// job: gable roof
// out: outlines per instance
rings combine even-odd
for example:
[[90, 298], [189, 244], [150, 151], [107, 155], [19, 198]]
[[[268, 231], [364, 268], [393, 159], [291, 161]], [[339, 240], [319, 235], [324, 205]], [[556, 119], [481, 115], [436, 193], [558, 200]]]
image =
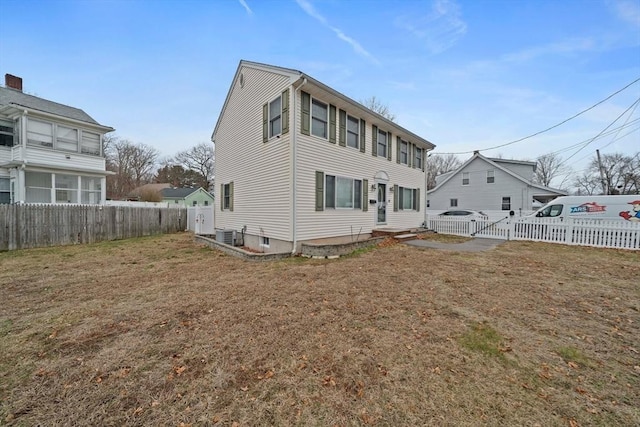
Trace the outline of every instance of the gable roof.
[[428, 151], [432, 149], [436, 146], [427, 140], [417, 135], [365, 106], [306, 74], [298, 70], [254, 62], [241, 60], [235, 74], [215, 127], [211, 137], [213, 143], [216, 133], [229, 101], [234, 86], [240, 75], [240, 71], [244, 67], [254, 68], [287, 76], [290, 78], [290, 84], [297, 88], [304, 84], [310, 83], [323, 91], [328, 93], [340, 99], [345, 103], [361, 111], [378, 122], [382, 122], [387, 126], [398, 129], [405, 135], [414, 142], [422, 143]]
[[85, 112], [80, 109], [51, 101], [32, 95], [27, 94], [15, 89], [4, 87], [0, 87], [0, 110], [3, 107], [13, 107], [19, 109], [24, 108], [38, 111], [73, 120], [82, 122], [107, 128], [101, 125]]
[[495, 159], [491, 159], [481, 155], [479, 152], [475, 152], [473, 156], [465, 162], [457, 169], [452, 173], [447, 171], [448, 176], [439, 184], [434, 188], [426, 192], [429, 193], [436, 191], [455, 176], [474, 160], [479, 159], [488, 163], [493, 167], [500, 170], [522, 182], [532, 187], [537, 188], [546, 192], [552, 192], [561, 195], [567, 195], [566, 191], [543, 186], [526, 179], [521, 176], [502, 166], [498, 163], [507, 163], [529, 165], [535, 166], [534, 162], [514, 160]]
[[168, 198], [183, 199], [187, 197], [192, 194], [201, 190], [206, 193], [213, 197], [205, 190], [201, 187], [196, 188], [188, 187], [186, 188], [164, 188], [160, 190], [161, 194], [164, 198]]

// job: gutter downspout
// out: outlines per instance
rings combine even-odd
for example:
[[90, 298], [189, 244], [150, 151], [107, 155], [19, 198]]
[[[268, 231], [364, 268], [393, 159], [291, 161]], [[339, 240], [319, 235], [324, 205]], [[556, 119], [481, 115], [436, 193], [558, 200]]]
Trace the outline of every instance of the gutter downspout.
[[424, 169], [424, 179], [425, 187], [424, 185], [425, 190], [424, 197], [424, 220], [423, 222], [426, 229], [428, 225], [427, 222], [428, 217], [427, 208], [427, 200], [428, 194], [427, 196], [428, 178], [427, 180], [428, 173], [427, 160], [429, 155], [428, 153], [434, 149], [432, 148], [431, 150], [425, 149], [425, 155], [423, 160], [425, 168]]
[[297, 247], [296, 206], [296, 176], [297, 154], [296, 146], [297, 138], [297, 106], [297, 96], [298, 92], [307, 82], [307, 78], [304, 77], [301, 84], [293, 91], [293, 119], [291, 140], [292, 150], [291, 158], [292, 182], [292, 235], [293, 245], [291, 254], [295, 256]]

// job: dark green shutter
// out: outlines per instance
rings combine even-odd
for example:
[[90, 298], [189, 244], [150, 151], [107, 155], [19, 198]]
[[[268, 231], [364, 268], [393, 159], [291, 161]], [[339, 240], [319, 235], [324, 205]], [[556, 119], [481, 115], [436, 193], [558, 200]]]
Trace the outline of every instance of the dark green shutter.
[[416, 155], [416, 152], [418, 148], [414, 145], [412, 143], [412, 149], [413, 153], [412, 160], [412, 168], [416, 169], [416, 163], [415, 159]]
[[221, 211], [224, 210], [224, 184], [221, 184], [220, 187], [220, 198], [219, 196], [220, 202], [220, 209]]
[[289, 132], [289, 90], [288, 88], [282, 92], [282, 134], [285, 134]]
[[420, 210], [420, 188], [418, 188], [414, 190], [414, 196], [415, 210], [419, 212]]
[[398, 211], [399, 205], [399, 187], [398, 185], [394, 185], [393, 190], [394, 188], [394, 202], [393, 211], [396, 212]]
[[399, 136], [397, 136], [396, 147], [396, 163], [400, 164], [401, 150], [401, 137]]
[[316, 171], [316, 186], [315, 209], [317, 211], [323, 211], [324, 203], [324, 173], [320, 171]]
[[377, 156], [377, 136], [378, 130], [377, 126], [373, 125], [372, 128], [372, 154], [374, 157]]
[[234, 210], [234, 185], [233, 181], [229, 183], [229, 194], [230, 194], [229, 198], [230, 202], [229, 206], [229, 210], [232, 211]]
[[329, 105], [329, 142], [334, 143], [335, 145], [336, 141], [336, 107], [333, 105]]
[[310, 135], [310, 105], [311, 99], [309, 94], [301, 90], [301, 133], [305, 135]]
[[413, 167], [414, 159], [414, 155], [413, 148], [414, 148], [413, 144], [409, 143], [408, 144], [408, 165], [409, 167]]
[[365, 151], [365, 142], [366, 124], [365, 120], [361, 119], [360, 122], [360, 151], [364, 153]]
[[365, 212], [369, 211], [368, 210], [368, 180], [363, 178], [362, 183], [363, 187], [362, 192], [362, 210]]
[[392, 157], [392, 136], [391, 132], [388, 132], [387, 135], [387, 160], [391, 161]]
[[340, 109], [339, 112], [339, 145], [342, 146], [346, 146], [346, 111]]
[[263, 138], [262, 136], [263, 143], [267, 142], [268, 138], [268, 104], [265, 103], [263, 106]]
[[422, 169], [423, 173], [425, 171], [426, 157], [426, 150], [422, 149], [421, 148], [422, 158]]

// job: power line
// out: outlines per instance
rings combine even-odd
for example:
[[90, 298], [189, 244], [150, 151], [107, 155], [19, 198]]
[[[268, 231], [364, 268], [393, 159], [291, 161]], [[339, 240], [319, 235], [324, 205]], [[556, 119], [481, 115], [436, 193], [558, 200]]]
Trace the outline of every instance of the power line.
[[511, 145], [531, 138], [556, 128], [581, 115], [589, 111], [607, 101], [613, 97], [639, 81], [640, 81], [640, 77], [602, 100], [582, 111], [564, 120], [557, 124], [532, 134], [519, 139], [495, 146], [483, 149], [460, 152], [446, 153], [434, 153], [432, 154], [447, 155], [469, 154], [478, 151], [487, 151]]
[[612, 122], [608, 125], [600, 132], [593, 138], [577, 151], [562, 162], [561, 165], [565, 163], [594, 141], [595, 139], [599, 137], [610, 127], [614, 124], [624, 115], [630, 110], [636, 106], [640, 102], [640, 98], [639, 98], [631, 105]]

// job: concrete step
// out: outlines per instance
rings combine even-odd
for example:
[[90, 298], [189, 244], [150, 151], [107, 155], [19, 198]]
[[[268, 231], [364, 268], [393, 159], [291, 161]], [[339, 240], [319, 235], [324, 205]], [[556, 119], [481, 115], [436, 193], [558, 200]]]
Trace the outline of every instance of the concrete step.
[[409, 233], [405, 234], [395, 235], [394, 238], [398, 240], [402, 240], [416, 238], [417, 236], [417, 234], [412, 233]]

